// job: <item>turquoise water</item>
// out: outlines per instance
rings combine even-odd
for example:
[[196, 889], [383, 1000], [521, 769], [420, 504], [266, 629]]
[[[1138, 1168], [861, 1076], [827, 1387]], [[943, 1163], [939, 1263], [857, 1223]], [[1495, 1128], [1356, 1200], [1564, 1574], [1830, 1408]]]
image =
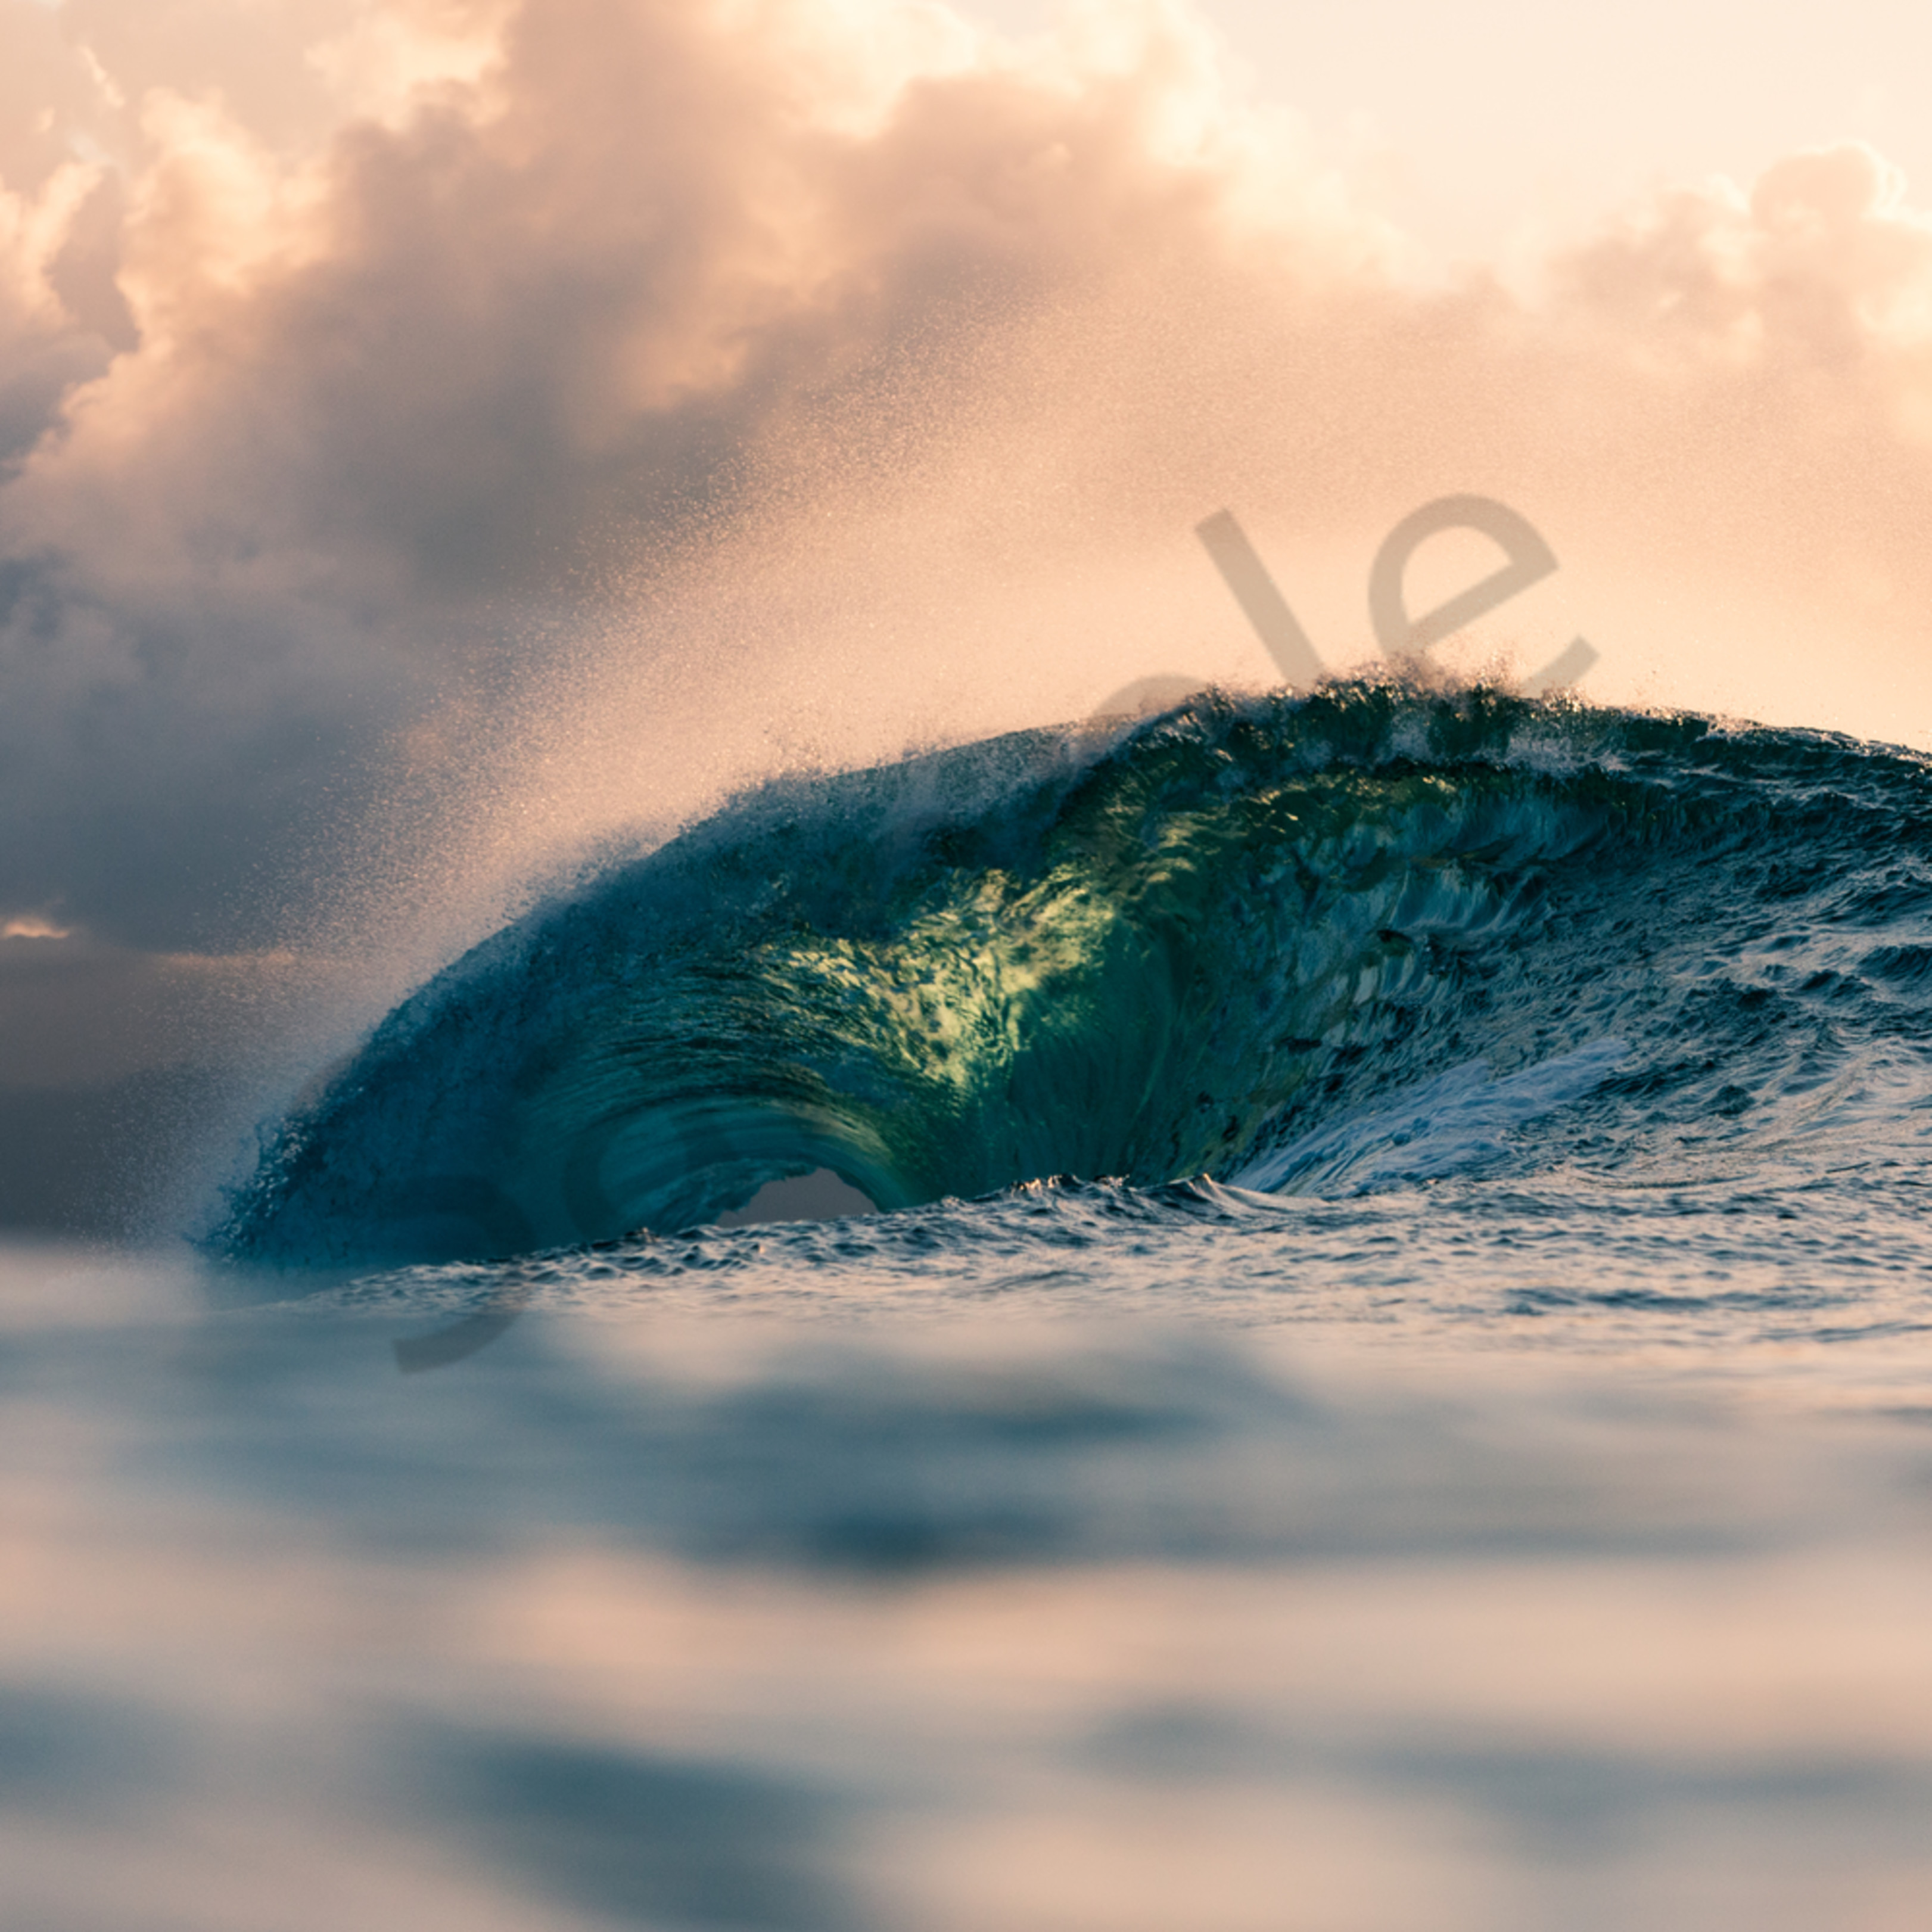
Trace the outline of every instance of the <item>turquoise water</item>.
[[358, 1055], [280, 1128], [208, 1237], [215, 1253], [293, 1270], [530, 1252], [710, 1223], [785, 1178], [828, 1172], [880, 1209], [976, 1197], [1058, 1174], [1146, 1187], [1204, 1176], [1240, 1188], [1328, 1197], [1460, 1173], [1624, 1190], [1652, 1180], [1797, 1182], [1860, 1169], [1906, 1190], [1925, 1126], [1932, 994], [1932, 832], [1923, 760], [1807, 733], [1716, 730], [1703, 719], [1596, 712], [1474, 692], [1437, 697], [1346, 686], [1312, 699], [1199, 704], [1112, 736], [1033, 733], [853, 775], [775, 782], [643, 858], [608, 864], [457, 962], [394, 1012]]

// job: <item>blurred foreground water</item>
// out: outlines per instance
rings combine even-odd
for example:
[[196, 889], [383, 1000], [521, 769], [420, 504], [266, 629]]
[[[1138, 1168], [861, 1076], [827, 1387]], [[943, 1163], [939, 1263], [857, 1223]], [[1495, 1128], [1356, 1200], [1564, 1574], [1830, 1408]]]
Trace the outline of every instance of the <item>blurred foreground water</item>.
[[514, 1932], [626, 1927], [1027, 1932], [1508, 1932], [1508, 1928], [1916, 1928], [1932, 1894], [1932, 1347], [1905, 1211], [1814, 1190], [1800, 1225], [1779, 1202], [1605, 1197], [1573, 1215], [1502, 1185], [1462, 1183], [1349, 1202], [1277, 1202], [1214, 1190], [1024, 1189], [999, 1202], [384, 1275], [293, 1304], [219, 1307], [184, 1263], [46, 1250], [0, 1254], [0, 1924], [31, 1932], [333, 1932], [352, 1926]]

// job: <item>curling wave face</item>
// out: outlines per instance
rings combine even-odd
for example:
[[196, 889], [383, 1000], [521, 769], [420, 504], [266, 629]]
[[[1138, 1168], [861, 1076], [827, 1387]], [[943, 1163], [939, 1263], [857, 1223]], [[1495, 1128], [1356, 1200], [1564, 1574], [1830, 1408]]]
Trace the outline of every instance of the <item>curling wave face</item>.
[[1707, 720], [1359, 683], [1241, 703], [1209, 697], [1129, 730], [1022, 734], [857, 773], [774, 782], [644, 858], [614, 866], [478, 946], [400, 1005], [322, 1095], [280, 1125], [209, 1240], [231, 1258], [275, 1267], [362, 1267], [514, 1253], [708, 1222], [782, 1178], [827, 1168], [888, 1210], [1065, 1174], [1153, 1186], [1197, 1174], [1269, 1192], [1346, 1193], [1459, 1169], [1546, 1174], [1567, 1163], [1641, 1179], [1827, 1166], [1916, 1132], [1932, 1092], [1932, 790], [1924, 759], [1814, 733], [1718, 729]]

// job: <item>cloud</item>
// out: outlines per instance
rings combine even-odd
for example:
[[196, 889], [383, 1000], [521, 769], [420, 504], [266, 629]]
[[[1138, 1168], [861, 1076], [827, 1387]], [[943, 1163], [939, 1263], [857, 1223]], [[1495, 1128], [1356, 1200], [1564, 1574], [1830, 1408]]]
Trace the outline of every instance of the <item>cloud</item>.
[[[1188, 532], [1230, 502], [1280, 563], [1332, 660], [1363, 647], [1359, 585], [1379, 534], [1428, 496], [1476, 488], [1516, 503], [1558, 547], [1567, 595], [1625, 688], [1932, 740], [1932, 687], [1912, 656], [1932, 596], [1921, 536], [1932, 472], [1932, 233], [1882, 160], [1852, 146], [1786, 158], [1745, 193], [1721, 182], [1674, 190], [1547, 262], [1537, 289], [1436, 279], [1303, 148], [1294, 123], [1232, 89], [1210, 35], [1178, 4], [1090, 5], [1022, 48], [932, 5], [866, 0], [75, 0], [0, 4], [0, 916], [41, 916], [121, 944], [179, 952], [260, 948], [380, 859], [392, 906], [425, 911], [464, 838], [512, 873], [562, 842], [680, 808], [778, 755], [860, 756], [916, 736], [1076, 711], [1142, 673], [1264, 668]], [[1804, 638], [1831, 626], [1830, 662], [1805, 659]], [[1554, 622], [1527, 599], [1508, 624]]]
[[[158, 945], [256, 942], [302, 886], [275, 877], [367, 797], [385, 746], [505, 642], [492, 600], [554, 596], [612, 535], [661, 540], [736, 500], [774, 427], [894, 346], [1008, 320], [1208, 207], [1226, 182], [1196, 156], [1150, 159], [1189, 134], [1174, 106], [1201, 80], [1189, 32], [1159, 12], [1035, 70], [980, 53], [975, 37], [937, 8], [676, 5], [572, 0], [521, 9], [458, 4], [298, 9], [316, 40], [268, 49], [226, 90], [195, 88], [124, 7], [74, 4], [54, 111], [93, 161], [62, 163], [4, 201], [4, 356], [21, 459], [0, 500], [1, 808], [17, 832], [0, 861], [0, 903], [63, 905], [95, 929]], [[338, 118], [304, 143], [279, 128], [278, 58], [320, 76], [345, 98]], [[117, 215], [92, 322], [80, 312], [85, 209]], [[175, 5], [176, 26], [232, 22], [236, 7]]]

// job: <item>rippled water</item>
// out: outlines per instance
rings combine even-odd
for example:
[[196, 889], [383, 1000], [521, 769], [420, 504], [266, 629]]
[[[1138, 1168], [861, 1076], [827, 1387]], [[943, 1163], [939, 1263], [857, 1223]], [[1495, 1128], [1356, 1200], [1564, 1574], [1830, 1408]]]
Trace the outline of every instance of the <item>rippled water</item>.
[[[1624, 1252], [1588, 1281], [1589, 1206], [1575, 1204], [1525, 1292], [1520, 1196], [1474, 1188], [1329, 1206], [1040, 1191], [986, 1213], [980, 1268], [921, 1270], [920, 1218], [739, 1232], [520, 1268], [521, 1317], [448, 1366], [405, 1373], [395, 1354], [503, 1294], [486, 1269], [382, 1278], [308, 1303], [208, 1311], [206, 1286], [181, 1265], [26, 1252], [7, 1256], [0, 1527], [0, 1862], [9, 1924], [38, 1928], [1089, 1928], [1895, 1927], [1919, 1924], [1932, 1872], [1932, 1436], [1904, 1246], [1875, 1298], [1846, 1258], [1830, 1278], [1737, 1279], [1736, 1247], [1778, 1222], [1673, 1210], [1694, 1246], [1663, 1287], [1634, 1286], [1674, 1213], [1667, 1200], [1622, 1203]], [[1105, 1309], [1108, 1266], [1131, 1281], [1128, 1315]]]

